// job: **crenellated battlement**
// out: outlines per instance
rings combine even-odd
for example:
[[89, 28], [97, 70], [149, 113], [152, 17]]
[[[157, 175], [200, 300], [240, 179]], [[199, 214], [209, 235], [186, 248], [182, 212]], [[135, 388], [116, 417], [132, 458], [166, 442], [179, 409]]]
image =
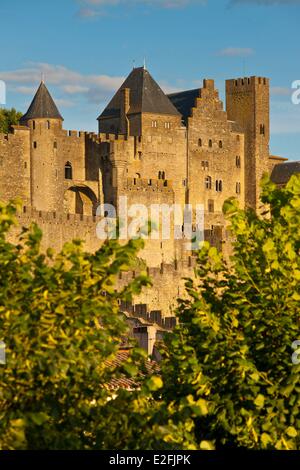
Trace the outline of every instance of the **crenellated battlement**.
[[134, 138], [127, 135], [122, 134], [106, 133], [102, 133], [98, 134], [101, 141], [104, 142], [112, 141], [112, 142], [116, 141], [120, 141], [122, 142], [130, 140], [134, 140], [132, 139]]
[[[21, 135], [23, 138], [24, 134], [26, 137], [30, 135], [26, 132], [30, 130], [30, 129], [24, 126], [13, 126], [13, 132], [8, 134], [0, 133], [0, 142], [5, 143], [3, 144], [11, 143], [15, 143], [20, 137]], [[25, 131], [25, 134], [22, 133]]]
[[127, 178], [126, 185], [124, 189], [133, 190], [153, 191], [173, 192], [173, 186], [172, 181], [168, 180], [153, 179], [133, 178]]
[[152, 325], [158, 327], [161, 331], [168, 330], [172, 330], [176, 326], [177, 320], [175, 316], [163, 317], [163, 310], [151, 310], [150, 305], [142, 303], [138, 304], [130, 302], [120, 301], [120, 311], [128, 318], [134, 320], [138, 323], [135, 328], [135, 333], [141, 333], [143, 328]]
[[8, 134], [0, 133], [0, 143], [2, 142], [3, 144], [7, 144], [8, 142], [15, 141], [15, 137], [16, 138], [14, 134]]
[[255, 86], [268, 87], [269, 85], [269, 79], [265, 77], [252, 76], [250, 77], [246, 77], [234, 79], [226, 80], [226, 89], [228, 93], [243, 92], [253, 90]]
[[86, 132], [85, 131], [69, 130], [62, 129], [61, 132], [64, 137], [69, 137], [77, 139], [84, 139]]
[[180, 275], [183, 273], [193, 272], [196, 266], [196, 257], [188, 255], [184, 258], [179, 260], [175, 259], [174, 258], [173, 262], [167, 263], [163, 262], [159, 267], [149, 267], [145, 269], [138, 269], [134, 271], [122, 272], [119, 278], [122, 282], [126, 283], [130, 281], [140, 275], [146, 273], [152, 279], [157, 279], [163, 277], [164, 275], [168, 275], [176, 273], [180, 273]]
[[[150, 87], [145, 80], [153, 80], [145, 69], [139, 67], [131, 72], [135, 78], [121, 87], [99, 119], [100, 133], [62, 129], [63, 119], [43, 82], [22, 122], [29, 126], [14, 126], [11, 135], [0, 134], [0, 198], [7, 201], [19, 196], [25, 206], [18, 214], [19, 224], [13, 229], [15, 241], [22, 228], [35, 221], [44, 234], [41, 244], [43, 252], [50, 246], [58, 253], [66, 242], [76, 239], [83, 240], [86, 252], [94, 252], [101, 246], [106, 235], [99, 239], [101, 217], [92, 216], [102, 203], [113, 205], [120, 216], [121, 212], [120, 198], [125, 196], [128, 208], [138, 204], [144, 206], [150, 215], [153, 205], [170, 208], [170, 233], [167, 238], [160, 229], [154, 238], [149, 237], [139, 255], [149, 267], [147, 271], [153, 282], [152, 289], [145, 289], [135, 298], [131, 307], [133, 314], [143, 316], [147, 322], [164, 323], [165, 317], [172, 317], [177, 298], [185, 296], [184, 278], [193, 276], [196, 261], [191, 240], [196, 233], [197, 205], [204, 213], [204, 239], [229, 256], [231, 240], [222, 211], [224, 200], [235, 196], [242, 208], [248, 206], [257, 208], [260, 178], [270, 167], [269, 140], [269, 82], [267, 78], [255, 76], [226, 80], [226, 111], [213, 79], [204, 79], [201, 87], [172, 94], [167, 98], [155, 82]], [[172, 215], [176, 203], [182, 210], [187, 203], [193, 208], [187, 232], [182, 216], [178, 222]], [[121, 273], [119, 287], [139, 274], [135, 272]], [[128, 227], [134, 217], [128, 216]]]
[[84, 134], [88, 137], [87, 138], [94, 142], [99, 144], [103, 143], [122, 142], [134, 142], [134, 137], [122, 134], [106, 133], [101, 133], [87, 132]]
[[77, 224], [81, 223], [85, 225], [94, 225], [100, 220], [100, 216], [91, 216], [80, 214], [64, 213], [44, 211], [38, 210], [32, 207], [28, 206], [23, 206], [22, 211], [18, 213], [18, 217], [23, 220], [25, 219], [32, 220], [36, 221], [37, 223], [42, 222], [57, 224], [67, 224], [65, 223], [73, 224]]

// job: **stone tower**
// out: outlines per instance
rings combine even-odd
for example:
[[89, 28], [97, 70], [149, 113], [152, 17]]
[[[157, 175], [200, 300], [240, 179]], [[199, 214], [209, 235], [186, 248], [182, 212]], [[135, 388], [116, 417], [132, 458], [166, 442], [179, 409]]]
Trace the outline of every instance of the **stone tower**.
[[245, 204], [257, 210], [259, 206], [260, 181], [263, 174], [268, 171], [269, 153], [270, 126], [269, 109], [269, 79], [253, 76], [252, 77], [226, 81], [226, 103], [228, 119], [236, 122], [237, 131], [245, 133]]
[[[100, 134], [118, 134], [119, 142], [115, 141], [110, 150], [110, 160], [112, 167], [112, 180], [115, 194], [121, 195], [125, 179], [130, 178], [138, 184], [146, 184], [149, 197], [149, 204], [155, 202], [155, 198], [160, 191], [154, 191], [156, 180], [159, 187], [167, 187], [168, 180], [172, 181], [172, 187], [175, 193], [175, 203], [184, 204], [185, 192], [185, 187], [182, 182], [186, 177], [186, 147], [185, 128], [182, 124], [182, 116], [145, 67], [139, 67], [132, 70], [126, 79], [98, 118]], [[120, 140], [120, 135], [125, 137], [125, 144]]]
[[[134, 68], [102, 113], [98, 118], [99, 126], [99, 132], [126, 134], [134, 136], [140, 136], [144, 134], [144, 129], [150, 126], [158, 125], [157, 120], [159, 116], [169, 116], [170, 119], [181, 120], [180, 114], [147, 70], [143, 67]], [[166, 118], [165, 121], [170, 122]]]
[[60, 211], [63, 209], [62, 190], [58, 187], [62, 179], [60, 174], [65, 170], [58, 158], [58, 139], [61, 132], [63, 119], [58, 110], [44, 82], [42, 81], [27, 112], [21, 119], [20, 124], [30, 128], [31, 177], [31, 192], [32, 206], [38, 210], [51, 211]]

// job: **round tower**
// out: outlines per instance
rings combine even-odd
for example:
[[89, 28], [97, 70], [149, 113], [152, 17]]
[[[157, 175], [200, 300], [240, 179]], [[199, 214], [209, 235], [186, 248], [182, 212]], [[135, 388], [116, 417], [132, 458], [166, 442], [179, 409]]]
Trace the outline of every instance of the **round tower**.
[[20, 124], [30, 127], [31, 143], [31, 205], [38, 210], [49, 211], [61, 211], [63, 208], [63, 181], [61, 177], [62, 167], [62, 162], [59, 161], [58, 152], [59, 143], [58, 140], [61, 135], [63, 119], [43, 80], [42, 81], [30, 106], [27, 112], [20, 120]]

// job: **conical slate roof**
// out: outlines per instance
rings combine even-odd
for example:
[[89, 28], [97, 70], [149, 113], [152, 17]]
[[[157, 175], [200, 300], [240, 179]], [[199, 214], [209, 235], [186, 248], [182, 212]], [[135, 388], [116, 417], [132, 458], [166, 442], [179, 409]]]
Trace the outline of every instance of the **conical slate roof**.
[[32, 119], [43, 118], [50, 118], [63, 120], [63, 119], [57, 108], [57, 107], [48, 90], [43, 81], [42, 81], [32, 101], [26, 114], [22, 116], [20, 122], [25, 121]]
[[180, 114], [172, 103], [152, 77], [148, 71], [144, 67], [140, 67], [132, 70], [132, 71], [110, 102], [98, 119], [109, 117], [120, 117], [121, 95], [121, 90], [128, 87], [130, 90], [130, 108], [128, 114], [145, 113], [175, 115], [179, 116]]

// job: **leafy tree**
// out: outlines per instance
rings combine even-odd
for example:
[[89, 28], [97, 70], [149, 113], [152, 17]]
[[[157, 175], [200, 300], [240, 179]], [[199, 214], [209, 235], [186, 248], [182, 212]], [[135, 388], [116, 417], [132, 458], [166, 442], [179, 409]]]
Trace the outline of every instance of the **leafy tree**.
[[[118, 303], [121, 299], [128, 300], [144, 286], [149, 284], [148, 277], [141, 275], [135, 279], [120, 292], [116, 291], [116, 280], [120, 272], [135, 266], [137, 250], [143, 245], [142, 240], [133, 240], [123, 247], [114, 239], [105, 244], [94, 254], [85, 253], [79, 241], [66, 244], [61, 252], [56, 255], [49, 249], [46, 254], [40, 252], [41, 232], [35, 224], [29, 230], [23, 229], [17, 245], [7, 241], [7, 234], [15, 222], [16, 204], [0, 205], [0, 339], [6, 343], [7, 365], [0, 365], [0, 449], [101, 449], [170, 448], [176, 444], [186, 448], [184, 431], [172, 426], [171, 411], [166, 418], [160, 411], [162, 406], [152, 400], [151, 393], [162, 386], [160, 377], [154, 374], [141, 381], [141, 376], [146, 358], [146, 353], [134, 347], [128, 360], [120, 366], [114, 366], [116, 355], [128, 332], [125, 320], [119, 313]], [[115, 392], [109, 388], [110, 381], [123, 375], [135, 378], [138, 386], [134, 391], [121, 390]]]
[[187, 280], [188, 300], [180, 300], [177, 313], [180, 323], [166, 340], [162, 370], [164, 386], [161, 391], [161, 399], [166, 403], [174, 402], [179, 406], [183, 401], [190, 402], [190, 414], [186, 413], [187, 419], [194, 415], [194, 406], [198, 405], [198, 416], [193, 417], [195, 442], [206, 441], [215, 445], [216, 449], [241, 447], [255, 449], [300, 449], [300, 366], [292, 363], [292, 343], [299, 338], [300, 284], [300, 177], [293, 176], [285, 189], [277, 189], [275, 185], [266, 179], [263, 184], [262, 200], [264, 211], [260, 217], [250, 210], [240, 210], [236, 200], [232, 199], [224, 203], [224, 211], [229, 221], [235, 241], [233, 258], [228, 264], [216, 249], [206, 244], [199, 254], [195, 280]]
[[[45, 255], [40, 252], [41, 232], [34, 224], [30, 230], [24, 229], [17, 245], [7, 242], [7, 235], [14, 221], [16, 209], [14, 204], [0, 205], [0, 339], [6, 342], [7, 364], [0, 367], [0, 449], [201, 449], [242, 447], [256, 449], [299, 449], [299, 423], [300, 366], [292, 363], [292, 344], [299, 336], [300, 264], [299, 259], [300, 237], [300, 178], [293, 177], [285, 189], [280, 190], [268, 181], [264, 181], [262, 201], [266, 209], [261, 216], [239, 209], [235, 200], [228, 200], [224, 206], [235, 240], [233, 257], [228, 264], [215, 249], [206, 244], [199, 254], [195, 280], [187, 280], [188, 299], [179, 301], [178, 312], [179, 324], [166, 339], [160, 376], [141, 377], [146, 354], [134, 347], [128, 360], [120, 367], [113, 366], [114, 359], [127, 332], [126, 324], [118, 312], [118, 300], [127, 300], [149, 282], [146, 276], [140, 276], [120, 292], [116, 291], [116, 279], [121, 271], [130, 269], [136, 262], [137, 251], [142, 245], [142, 240], [133, 240], [123, 247], [112, 239], [94, 254], [84, 253], [80, 242], [68, 243], [57, 256], [49, 249]], [[137, 386], [135, 390], [109, 390], [108, 383], [122, 374], [135, 378]]]
[[[136, 347], [132, 348], [129, 359], [119, 366], [114, 366], [117, 353], [128, 334], [127, 322], [119, 313], [119, 300], [130, 300], [132, 295], [139, 293], [142, 287], [151, 284], [146, 275], [140, 275], [120, 291], [116, 291], [116, 281], [119, 273], [134, 267], [138, 263], [137, 252], [143, 245], [143, 240], [132, 240], [122, 246], [115, 240], [108, 241], [94, 254], [84, 253], [80, 240], [66, 244], [61, 252], [56, 255], [49, 249], [44, 255], [40, 250], [42, 233], [34, 223], [30, 229], [23, 229], [17, 244], [7, 242], [7, 235], [16, 221], [17, 204], [13, 202], [6, 205], [0, 202], [0, 339], [6, 343], [7, 365], [0, 365], [0, 449], [196, 449], [193, 432], [193, 419], [186, 416], [190, 412], [189, 403], [183, 402], [180, 407], [152, 397], [163, 385], [160, 376], [155, 373], [146, 375], [146, 353]], [[113, 379], [126, 376], [134, 379], [137, 387], [133, 390], [111, 390], [109, 385]]]
[[16, 125], [18, 124], [21, 117], [22, 117], [22, 113], [15, 110], [17, 109], [13, 108], [9, 109], [1, 108], [0, 109], [0, 132], [8, 134], [7, 133], [11, 132], [11, 127], [12, 125]]

